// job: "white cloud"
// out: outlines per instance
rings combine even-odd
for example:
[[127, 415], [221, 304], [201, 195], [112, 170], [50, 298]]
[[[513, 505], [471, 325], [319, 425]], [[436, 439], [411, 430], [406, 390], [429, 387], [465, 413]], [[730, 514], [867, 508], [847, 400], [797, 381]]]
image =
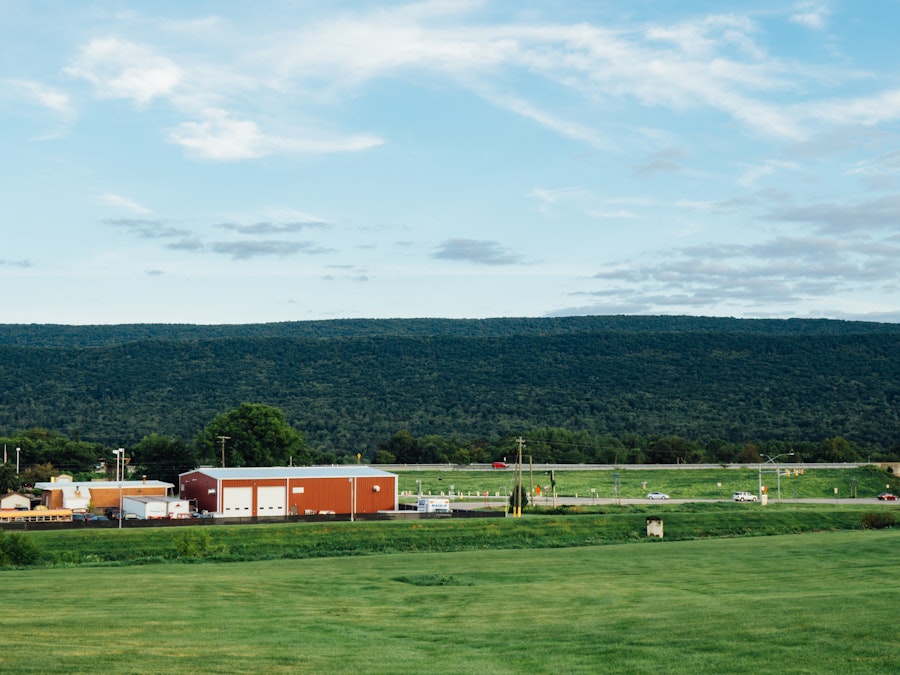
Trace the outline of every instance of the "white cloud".
[[[525, 118], [550, 131], [597, 148], [612, 149], [619, 139], [610, 133], [606, 108], [631, 101], [648, 108], [712, 110], [757, 134], [778, 139], [802, 140], [810, 133], [809, 121], [857, 120], [868, 123], [900, 116], [900, 94], [890, 92], [822, 105], [815, 101], [788, 106], [779, 102], [783, 91], [802, 91], [813, 74], [770, 57], [758, 40], [764, 33], [752, 19], [736, 14], [716, 14], [669, 25], [658, 23], [618, 31], [595, 25], [517, 21], [490, 24], [473, 11], [483, 3], [428, 2], [323, 15], [317, 20], [261, 34], [240, 35], [230, 51], [203, 58], [186, 52], [167, 55], [152, 47], [116, 37], [95, 38], [84, 45], [65, 72], [92, 84], [100, 96], [130, 99], [139, 107], [166, 99], [185, 119], [169, 130], [168, 139], [198, 158], [236, 162], [278, 153], [311, 154], [364, 151], [384, 143], [378, 134], [334, 131], [323, 125], [295, 120], [326, 119], [331, 103], [357, 94], [371, 81], [402, 75], [413, 83], [423, 74], [430, 85], [436, 77], [473, 92], [490, 104]], [[560, 104], [551, 109], [517, 81], [522, 74], [560, 90]], [[803, 3], [793, 16], [808, 23], [822, 22], [829, 11], [823, 4]], [[197, 21], [209, 33], [238, 35], [238, 28], [219, 19]], [[645, 165], [644, 171], [676, 171], [681, 167], [671, 162]]]
[[203, 122], [184, 122], [169, 132], [169, 140], [184, 147], [193, 155], [206, 159], [230, 161], [257, 158], [268, 154], [272, 141], [261, 133], [256, 123], [249, 120], [232, 119], [226, 111], [218, 110], [209, 110]]
[[900, 89], [892, 89], [874, 95], [841, 100], [822, 101], [798, 107], [798, 111], [810, 119], [816, 119], [835, 124], [847, 125], [852, 124], [862, 124], [871, 125], [900, 119]]
[[796, 12], [790, 16], [790, 20], [805, 27], [817, 30], [821, 30], [825, 27], [827, 19], [830, 13], [830, 9], [822, 3], [809, 1], [800, 3], [796, 8]]
[[95, 86], [98, 93], [103, 97], [128, 99], [140, 106], [144, 106], [156, 98], [173, 96], [183, 79], [183, 72], [174, 62], [141, 45], [110, 37], [93, 39], [82, 47], [74, 62], [63, 70], [70, 76], [86, 80]]
[[323, 135], [280, 137], [265, 134], [254, 121], [234, 118], [225, 110], [214, 109], [205, 111], [205, 119], [200, 122], [184, 122], [170, 131], [168, 137], [171, 142], [183, 146], [192, 154], [200, 158], [223, 161], [233, 161], [253, 159], [276, 153], [297, 154], [318, 154], [367, 150], [382, 144], [382, 139], [372, 135], [361, 134], [342, 137], [330, 137]]

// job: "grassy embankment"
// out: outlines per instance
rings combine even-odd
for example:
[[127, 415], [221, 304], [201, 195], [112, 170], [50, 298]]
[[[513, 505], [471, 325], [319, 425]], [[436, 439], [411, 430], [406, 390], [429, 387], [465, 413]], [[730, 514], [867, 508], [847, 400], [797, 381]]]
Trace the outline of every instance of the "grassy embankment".
[[528, 515], [522, 518], [459, 519], [455, 518], [380, 522], [285, 523], [235, 526], [206, 524], [174, 528], [123, 528], [74, 527], [65, 530], [28, 532], [40, 551], [38, 564], [63, 566], [88, 565], [124, 565], [179, 560], [189, 562], [201, 560], [238, 561], [354, 556], [388, 553], [462, 551], [466, 550], [560, 548], [646, 541], [646, 516], [655, 515], [663, 517], [666, 540], [783, 534], [827, 530], [859, 529], [865, 513], [877, 512], [892, 514], [900, 521], [900, 508], [892, 505], [835, 504], [775, 504], [691, 503], [687, 504], [659, 503], [633, 506], [617, 505], [574, 507], [566, 515]]
[[[448, 670], [464, 673], [884, 673], [896, 671], [896, 640], [892, 628], [898, 608], [893, 583], [900, 571], [897, 554], [900, 531], [845, 532], [550, 549], [467, 551], [437, 554], [408, 553], [337, 559], [277, 560], [248, 563], [40, 569], [0, 572], [0, 592], [4, 605], [4, 629], [0, 634], [0, 671], [13, 673], [184, 672], [227, 673], [367, 672], [416, 673]], [[317, 528], [232, 528], [235, 535], [263, 531], [301, 538], [313, 535]], [[358, 534], [363, 528], [405, 525], [356, 523], [325, 530]], [[492, 525], [521, 529], [549, 519], [525, 519], [519, 522], [499, 521]], [[108, 533], [130, 541], [131, 535], [160, 536], [145, 531]], [[580, 515], [557, 524], [595, 521]], [[117, 537], [101, 537], [110, 546]]]

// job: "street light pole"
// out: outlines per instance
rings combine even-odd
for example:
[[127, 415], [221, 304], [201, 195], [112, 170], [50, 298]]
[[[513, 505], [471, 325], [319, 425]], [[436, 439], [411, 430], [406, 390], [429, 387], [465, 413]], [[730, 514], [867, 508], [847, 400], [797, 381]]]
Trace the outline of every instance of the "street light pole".
[[116, 473], [119, 485], [119, 499], [118, 522], [118, 528], [121, 530], [123, 518], [123, 492], [124, 470], [124, 448], [119, 448], [113, 451], [116, 456]]
[[[796, 455], [794, 451], [790, 451], [790, 452], [777, 455], [773, 457], [766, 455], [762, 455], [767, 458], [765, 464], [772, 463], [777, 477], [777, 494], [778, 502], [781, 503], [780, 484], [780, 475], [781, 475], [776, 462], [780, 457]], [[761, 476], [763, 464], [761, 462], [759, 469], [759, 477], [760, 493], [759, 497], [762, 501], [761, 486]]]

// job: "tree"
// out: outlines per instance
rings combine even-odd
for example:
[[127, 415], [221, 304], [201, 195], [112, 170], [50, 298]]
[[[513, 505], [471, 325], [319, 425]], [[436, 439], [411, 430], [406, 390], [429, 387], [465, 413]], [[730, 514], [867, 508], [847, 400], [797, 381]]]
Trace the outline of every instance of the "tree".
[[822, 457], [828, 461], [835, 462], [852, 462], [860, 460], [860, 455], [847, 440], [842, 437], [839, 436], [826, 439], [821, 444]]
[[38, 482], [48, 482], [51, 478], [60, 474], [60, 471], [54, 467], [50, 462], [40, 464], [34, 464], [20, 474], [19, 478], [22, 485], [27, 485], [32, 486]]
[[211, 423], [196, 436], [195, 443], [198, 456], [218, 464], [221, 459], [223, 436], [225, 441], [226, 466], [282, 466], [291, 462], [299, 465], [312, 464], [312, 455], [306, 448], [301, 432], [290, 426], [282, 410], [265, 404], [243, 403], [236, 408], [213, 419]]
[[0, 464], [0, 493], [6, 493], [12, 491], [18, 490], [20, 486], [20, 482], [15, 471], [14, 465], [10, 463]]
[[197, 467], [195, 451], [180, 439], [152, 434], [145, 437], [136, 445], [132, 449], [131, 465], [136, 475], [145, 475], [151, 478], [177, 484], [179, 475]]
[[748, 443], [740, 452], [737, 459], [738, 463], [746, 464], [755, 463], [762, 463], [762, 457], [757, 446], [752, 443]]
[[393, 454], [386, 450], [378, 450], [375, 455], [373, 462], [375, 464], [392, 464], [396, 463], [396, 458]]
[[407, 430], [403, 429], [395, 433], [389, 441], [379, 443], [377, 447], [379, 451], [383, 451], [394, 456], [397, 463], [421, 463], [422, 448], [418, 440]]

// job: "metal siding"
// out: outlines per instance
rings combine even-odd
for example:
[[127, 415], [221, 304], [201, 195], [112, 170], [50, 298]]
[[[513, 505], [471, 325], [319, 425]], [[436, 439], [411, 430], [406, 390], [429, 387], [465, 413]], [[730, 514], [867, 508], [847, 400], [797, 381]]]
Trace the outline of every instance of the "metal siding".
[[180, 496], [185, 499], [196, 499], [197, 507], [200, 511], [216, 512], [218, 508], [218, 494], [219, 488], [217, 480], [200, 471], [194, 471], [180, 476]]
[[[356, 513], [374, 513], [385, 510], [393, 510], [395, 505], [395, 482], [393, 477], [384, 478], [380, 477], [365, 477], [356, 479]], [[379, 490], [375, 491], [377, 485]]]

